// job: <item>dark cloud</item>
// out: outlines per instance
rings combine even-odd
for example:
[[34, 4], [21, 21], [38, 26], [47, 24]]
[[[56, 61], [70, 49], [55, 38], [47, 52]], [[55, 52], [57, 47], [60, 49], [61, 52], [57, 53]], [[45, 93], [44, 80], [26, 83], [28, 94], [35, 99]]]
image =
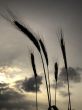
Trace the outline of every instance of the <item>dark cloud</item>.
[[9, 84], [4, 83], [0, 83], [0, 94], [7, 90], [9, 87], [8, 88]]
[[6, 83], [0, 83], [0, 88], [3, 88], [8, 86], [8, 84]]
[[[29, 78], [30, 79], [25, 78], [25, 80], [20, 80], [15, 82], [15, 87], [21, 92], [25, 91], [28, 92], [36, 92], [36, 83], [34, 75], [33, 77]], [[40, 90], [40, 86], [42, 83], [42, 76], [37, 76], [37, 89], [38, 93]]]
[[[75, 69], [71, 67], [68, 68], [69, 81], [71, 81], [73, 83], [80, 83], [81, 81], [81, 75], [79, 71], [81, 70], [81, 68]], [[58, 90], [60, 88], [64, 88], [66, 86], [67, 82], [67, 74], [65, 68], [62, 68], [60, 73], [59, 76], [57, 86]], [[55, 83], [50, 86], [54, 88], [55, 88]], [[55, 82], [55, 81], [54, 80], [54, 82]]]
[[[68, 71], [69, 80], [75, 83], [77, 83], [81, 82], [81, 77], [79, 72], [75, 69], [71, 67], [70, 68], [69, 66]], [[59, 80], [60, 80], [66, 83], [67, 79], [67, 73], [65, 68], [62, 68], [60, 73], [59, 76]]]
[[[10, 88], [7, 88], [0, 94], [0, 110], [3, 108], [6, 108], [7, 110], [13, 110], [14, 109], [16, 110], [16, 109], [21, 109], [22, 108], [26, 109], [26, 108], [28, 108], [24, 100], [24, 95], [23, 94], [19, 94], [19, 93], [12, 89]], [[3, 86], [4, 87], [5, 84]], [[15, 109], [15, 108], [17, 108]]]
[[[6, 87], [8, 88], [4, 89], [4, 92], [0, 93], [0, 110], [31, 110], [29, 109], [33, 110], [34, 109], [35, 110], [36, 108], [35, 109], [36, 105], [35, 107], [36, 102], [28, 99], [28, 95], [22, 94], [18, 92], [11, 88], [7, 87], [7, 84], [3, 83], [4, 84], [0, 84], [0, 87]], [[45, 110], [45, 106], [46, 107], [44, 104], [40, 104], [39, 108], [40, 106], [40, 110]], [[39, 78], [38, 79], [39, 81]]]
[[[5, 110], [3, 109], [8, 110], [24, 110], [35, 109], [35, 101], [30, 100], [32, 101], [30, 101], [28, 98], [28, 95], [22, 94], [18, 92], [11, 88], [8, 87], [5, 89], [4, 90], [1, 94], [0, 92], [0, 110]], [[4, 83], [5, 84], [1, 84], [0, 83], [1, 87], [5, 87], [8, 86]]]
[[7, 101], [11, 102], [9, 101], [13, 102], [17, 100], [18, 99], [23, 97], [24, 96], [20, 94], [13, 89], [9, 87], [9, 84], [4, 83], [0, 83], [0, 102]]
[[[33, 77], [32, 77], [29, 79], [27, 80], [26, 78], [25, 81], [23, 83], [23, 89], [28, 92], [35, 92], [36, 90], [36, 83], [34, 75]], [[38, 76], [37, 79], [37, 91], [40, 91], [40, 86], [42, 83], [42, 76]]]

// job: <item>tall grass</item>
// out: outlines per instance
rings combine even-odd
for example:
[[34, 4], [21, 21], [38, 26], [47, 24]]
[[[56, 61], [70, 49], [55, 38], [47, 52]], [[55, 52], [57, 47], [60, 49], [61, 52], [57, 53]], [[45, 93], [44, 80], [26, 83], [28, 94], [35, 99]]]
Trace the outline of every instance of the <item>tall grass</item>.
[[67, 79], [68, 87], [68, 93], [69, 99], [68, 106], [68, 110], [71, 110], [71, 100], [70, 95], [69, 82], [68, 70], [67, 61], [66, 54], [65, 43], [63, 37], [64, 36], [61, 28], [60, 33], [60, 45], [63, 57], [65, 67], [67, 75]]

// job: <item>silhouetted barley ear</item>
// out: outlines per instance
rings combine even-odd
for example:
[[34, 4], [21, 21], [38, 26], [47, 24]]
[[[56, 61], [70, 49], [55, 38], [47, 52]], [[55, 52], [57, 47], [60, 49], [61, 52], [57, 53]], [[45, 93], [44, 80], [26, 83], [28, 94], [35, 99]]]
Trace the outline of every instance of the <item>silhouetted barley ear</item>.
[[67, 78], [68, 88], [68, 93], [69, 99], [68, 106], [68, 110], [71, 110], [71, 101], [70, 96], [69, 83], [68, 71], [67, 60], [66, 56], [65, 43], [63, 38], [63, 34], [61, 29], [60, 35], [61, 39], [60, 40], [60, 44], [63, 56], [65, 66], [67, 74]]
[[56, 80], [55, 87], [55, 107], [56, 105], [56, 95], [57, 85], [58, 73], [58, 66], [57, 61], [54, 66], [55, 70], [55, 74], [54, 72], [55, 78], [55, 82]]
[[37, 95], [37, 75], [35, 63], [34, 55], [35, 54], [31, 53], [31, 62], [34, 74], [35, 78], [36, 88], [36, 110], [38, 110], [38, 106]]
[[31, 40], [38, 50], [40, 53], [40, 49], [39, 44], [36, 38], [27, 28], [22, 25], [17, 21], [14, 21], [14, 23], [20, 30], [21, 31]]
[[57, 83], [58, 75], [58, 65], [56, 61], [55, 66], [55, 79]]
[[45, 47], [41, 39], [40, 38], [39, 42], [43, 51], [46, 61], [47, 67], [48, 65], [48, 55]]
[[44, 55], [46, 61], [48, 74], [48, 78], [49, 88], [49, 96], [50, 106], [51, 104], [51, 97], [50, 84], [50, 79], [48, 66], [49, 62], [48, 59], [48, 55], [44, 44], [42, 40], [40, 39], [39, 38], [39, 42]]
[[67, 70], [67, 63], [66, 54], [65, 45], [62, 34], [61, 32], [61, 43], [60, 41], [61, 45], [61, 48], [63, 56], [65, 67]]
[[34, 73], [35, 79], [37, 76], [37, 75], [35, 63], [34, 56], [32, 52], [31, 54], [31, 60], [32, 66]]
[[33, 36], [32, 31], [31, 33], [29, 29], [28, 29], [16, 20], [16, 18], [12, 12], [11, 10], [7, 9], [7, 11], [10, 15], [12, 18], [12, 20], [11, 20], [7, 17], [2, 14], [0, 14], [3, 18], [12, 23], [22, 32], [31, 40], [38, 50], [40, 53], [40, 47], [38, 41], [34, 35]]

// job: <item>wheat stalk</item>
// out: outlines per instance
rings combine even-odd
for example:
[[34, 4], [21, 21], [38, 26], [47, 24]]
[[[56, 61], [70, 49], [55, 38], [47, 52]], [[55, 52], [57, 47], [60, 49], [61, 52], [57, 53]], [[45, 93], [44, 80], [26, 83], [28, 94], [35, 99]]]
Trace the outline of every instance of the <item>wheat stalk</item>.
[[62, 52], [64, 62], [67, 75], [67, 79], [68, 87], [68, 93], [69, 99], [68, 106], [68, 110], [71, 110], [71, 101], [70, 94], [69, 85], [69, 81], [68, 70], [67, 61], [66, 54], [65, 43], [63, 37], [64, 36], [61, 28], [60, 33], [60, 45]]
[[40, 39], [39, 38], [39, 42], [44, 55], [46, 62], [47, 67], [48, 77], [49, 88], [48, 92], [49, 90], [49, 97], [50, 107], [51, 105], [51, 97], [50, 84], [50, 79], [48, 66], [49, 64], [47, 51], [45, 46], [42, 40]]
[[36, 86], [36, 110], [38, 110], [38, 106], [37, 93], [37, 75], [35, 63], [34, 55], [35, 54], [31, 53], [31, 62], [34, 74], [35, 78]]

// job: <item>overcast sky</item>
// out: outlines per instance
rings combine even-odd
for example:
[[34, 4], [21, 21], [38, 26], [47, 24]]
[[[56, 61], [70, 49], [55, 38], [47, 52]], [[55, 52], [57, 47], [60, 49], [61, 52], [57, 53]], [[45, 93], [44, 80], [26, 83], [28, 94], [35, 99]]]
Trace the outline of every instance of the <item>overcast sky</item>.
[[[82, 104], [82, 99], [79, 99], [82, 94], [82, 62], [82, 50], [81, 52], [82, 46], [82, 4], [81, 0], [61, 0], [63, 1], [57, 0], [0, 0], [0, 15], [1, 13], [9, 18], [10, 18], [6, 10], [7, 7], [10, 8], [19, 21], [25, 25], [27, 27], [31, 28], [31, 31], [43, 39], [48, 53], [49, 61], [49, 67], [50, 73], [51, 85], [52, 96], [54, 96], [54, 80], [53, 76], [54, 70], [54, 62], [58, 60], [60, 70], [59, 75], [58, 91], [57, 95], [58, 107], [62, 110], [66, 110], [67, 108], [67, 103], [68, 99], [67, 94], [67, 89], [65, 83], [65, 75], [63, 60], [61, 51], [57, 36], [58, 28], [62, 28], [64, 34], [64, 38], [66, 47], [67, 57], [69, 69], [68, 68], [69, 72], [71, 87], [70, 88], [71, 92], [72, 104], [72, 108], [80, 110], [82, 109], [81, 102]], [[41, 61], [40, 56], [37, 50], [30, 40], [14, 26], [6, 20], [1, 16], [0, 17], [0, 88], [3, 93], [0, 97], [1, 97], [0, 102], [2, 105], [2, 107], [0, 103], [0, 106], [2, 109], [4, 104], [4, 108], [12, 109], [17, 107], [19, 110], [24, 107], [24, 110], [28, 109], [35, 107], [35, 100], [30, 100], [30, 98], [34, 96], [34, 89], [30, 88], [32, 83], [31, 81], [34, 81], [33, 73], [30, 61], [30, 58], [29, 49], [35, 50], [34, 51], [36, 61], [37, 71], [39, 75], [40, 81], [38, 82], [39, 86], [38, 90], [39, 92], [39, 102], [40, 110], [48, 109], [47, 108], [47, 99], [45, 87], [44, 78]], [[22, 106], [19, 107], [19, 103], [16, 107], [16, 97], [20, 97], [21, 101], [20, 102]], [[27, 77], [27, 81], [26, 82], [24, 81], [25, 77]], [[52, 98], [52, 102], [54, 103], [54, 98]], [[44, 103], [42, 103], [43, 98], [44, 99]], [[4, 90], [4, 92], [2, 88], [6, 88]], [[9, 102], [6, 102], [8, 98]], [[14, 95], [9, 95], [11, 93]], [[14, 102], [10, 104], [10, 102]], [[63, 105], [61, 108], [61, 104]], [[27, 87], [25, 90], [26, 85]], [[7, 98], [2, 98], [5, 97]], [[28, 105], [30, 106], [25, 106]]]

